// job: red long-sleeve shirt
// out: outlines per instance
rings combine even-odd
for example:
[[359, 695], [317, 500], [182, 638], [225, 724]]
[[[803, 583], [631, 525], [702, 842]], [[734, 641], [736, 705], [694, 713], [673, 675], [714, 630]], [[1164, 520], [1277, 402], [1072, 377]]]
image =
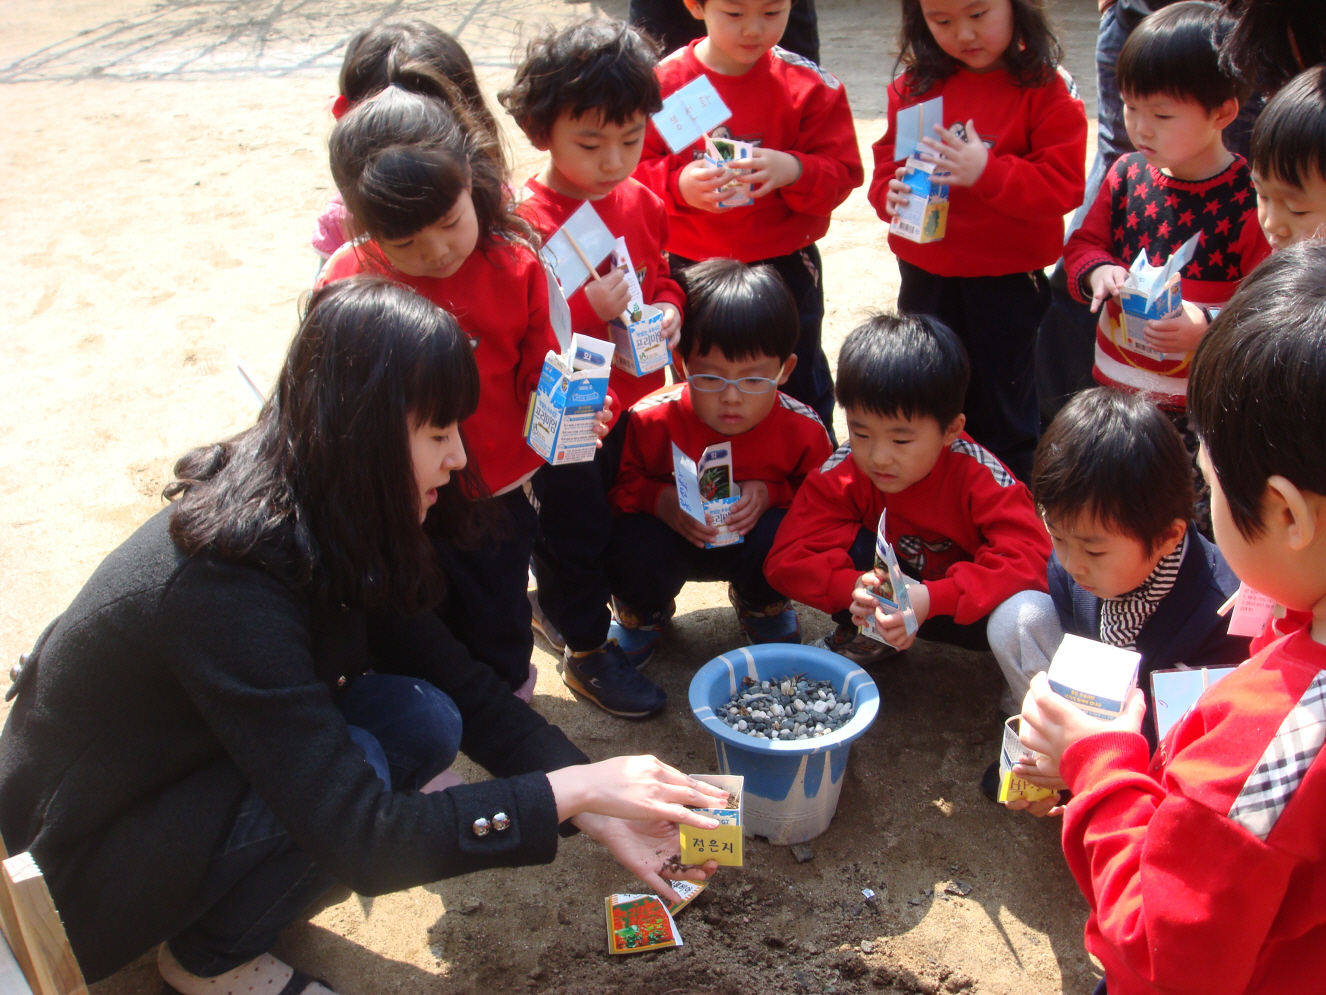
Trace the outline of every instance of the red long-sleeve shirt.
[[860, 571], [853, 564], [849, 551], [861, 528], [876, 530], [881, 512], [887, 507], [886, 531], [904, 570], [924, 582], [930, 597], [930, 615], [950, 615], [960, 624], [971, 624], [987, 616], [1001, 602], [1022, 590], [1046, 591], [1050, 541], [1027, 490], [997, 459], [964, 434], [942, 453], [926, 478], [896, 494], [884, 494], [857, 466], [846, 443], [820, 469], [808, 475], [781, 526], [764, 568], [771, 586], [787, 596], [828, 613], [848, 608]]
[[[1087, 276], [1100, 265], [1130, 266], [1143, 249], [1153, 265], [1160, 265], [1196, 233], [1201, 240], [1193, 257], [1181, 274], [1182, 299], [1204, 307], [1224, 306], [1241, 282], [1270, 252], [1257, 217], [1255, 192], [1247, 162], [1240, 156], [1217, 175], [1201, 181], [1175, 179], [1149, 164], [1142, 153], [1132, 153], [1117, 160], [1080, 228], [1068, 239], [1063, 252], [1069, 290], [1078, 301], [1089, 302], [1091, 297]], [[1093, 376], [1102, 384], [1155, 395], [1165, 407], [1186, 408], [1187, 377], [1192, 355], [1159, 358], [1128, 348], [1118, 298], [1111, 298], [1101, 309], [1097, 329]]]
[[897, 111], [942, 95], [944, 126], [971, 121], [990, 151], [987, 166], [972, 187], [951, 186], [945, 237], [922, 245], [891, 234], [888, 243], [895, 256], [938, 276], [975, 277], [1027, 272], [1053, 264], [1061, 255], [1064, 233], [1063, 216], [1082, 204], [1085, 182], [1085, 148], [1087, 125], [1082, 102], [1066, 73], [1056, 73], [1041, 87], [1018, 87], [1003, 68], [979, 74], [962, 68], [917, 98], [907, 90], [905, 73], [889, 86], [886, 133], [874, 146], [874, 170], [868, 198], [882, 220], [890, 221], [885, 209], [889, 181], [904, 161], [895, 157]]
[[693, 54], [698, 41], [668, 56], [656, 69], [665, 98], [702, 74], [707, 75], [733, 116], [711, 133], [793, 154], [801, 162], [802, 174], [796, 181], [755, 200], [755, 204], [714, 213], [693, 208], [682, 200], [678, 186], [679, 172], [703, 150], [703, 140], [677, 154], [672, 154], [652, 122], [647, 129], [644, 153], [634, 176], [662, 198], [673, 221], [667, 249], [689, 259], [734, 258], [747, 263], [784, 255], [810, 246], [827, 232], [831, 213], [864, 178], [853, 119], [844, 88], [836, 78], [805, 58], [775, 46], [742, 76], [729, 76], [706, 69]]
[[1064, 816], [1063, 841], [1067, 861], [1092, 910], [1086, 928], [1086, 948], [1102, 962], [1110, 995], [1281, 995], [1322, 991], [1326, 974], [1326, 765], [1319, 757], [1326, 720], [1326, 649], [1302, 629], [1270, 646], [1207, 691], [1150, 758], [1142, 735], [1108, 731], [1077, 741], [1064, 752], [1060, 770], [1074, 794]]
[[442, 279], [406, 277], [388, 263], [372, 241], [343, 245], [328, 261], [318, 281], [318, 287], [360, 273], [378, 273], [412, 289], [453, 315], [473, 345], [482, 385], [478, 410], [461, 425], [469, 452], [490, 492], [497, 494], [528, 477], [543, 461], [524, 441], [524, 428], [529, 396], [536, 389], [547, 351], [560, 351], [549, 317], [547, 277], [537, 256], [524, 245], [508, 244], [473, 251], [454, 275]]
[[[671, 304], [684, 312], [685, 294], [671, 275], [664, 251], [668, 238], [669, 224], [666, 209], [659, 198], [633, 178], [628, 178], [604, 197], [591, 203], [610, 233], [625, 238], [645, 302], [652, 305]], [[545, 240], [586, 202], [560, 194], [531, 177], [526, 184], [526, 195], [517, 209]], [[665, 371], [661, 369], [639, 377], [614, 367], [609, 383], [617, 399], [615, 410], [624, 410], [666, 383]], [[611, 341], [607, 323], [600, 320], [581, 287], [568, 298], [573, 331]]]
[[825, 460], [833, 448], [819, 417], [807, 406], [781, 393], [770, 413], [752, 429], [735, 436], [726, 436], [703, 423], [690, 403], [690, 385], [682, 383], [649, 396], [631, 408], [618, 475], [608, 497], [616, 513], [637, 512], [655, 514], [658, 496], [665, 488], [675, 485], [672, 452], [674, 442], [693, 461], [709, 446], [723, 441], [731, 444], [735, 481], [760, 480], [767, 483], [771, 508], [787, 508], [805, 475]]

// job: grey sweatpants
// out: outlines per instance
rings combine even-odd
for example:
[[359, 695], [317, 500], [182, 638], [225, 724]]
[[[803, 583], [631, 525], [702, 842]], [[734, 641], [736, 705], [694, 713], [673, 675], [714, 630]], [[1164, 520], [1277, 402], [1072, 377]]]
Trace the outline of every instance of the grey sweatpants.
[[1048, 670], [1049, 664], [1064, 635], [1051, 596], [1035, 591], [1023, 591], [1003, 602], [990, 614], [987, 630], [988, 641], [1007, 683], [1007, 688], [1001, 700], [1001, 709], [1006, 716], [1019, 713], [1031, 680], [1035, 674]]

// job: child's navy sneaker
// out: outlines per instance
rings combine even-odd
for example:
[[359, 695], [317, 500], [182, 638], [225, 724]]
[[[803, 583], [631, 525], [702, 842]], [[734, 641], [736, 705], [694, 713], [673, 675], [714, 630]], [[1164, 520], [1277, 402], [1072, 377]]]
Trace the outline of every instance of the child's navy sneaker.
[[880, 662], [900, 652], [890, 645], [870, 638], [862, 634], [855, 626], [839, 625], [834, 631], [816, 641], [813, 645], [842, 655], [860, 666], [865, 666]]
[[612, 602], [614, 618], [609, 628], [608, 639], [616, 641], [633, 667], [638, 670], [644, 668], [652, 658], [662, 638], [662, 627], [675, 613], [675, 600], [664, 610], [647, 613], [639, 612], [613, 597]]
[[580, 654], [568, 649], [563, 656], [562, 677], [567, 686], [610, 713], [624, 718], [645, 718], [663, 709], [666, 704], [666, 692], [652, 680], [637, 672], [615, 640], [609, 639], [601, 648]]
[[727, 593], [729, 600], [737, 614], [738, 623], [751, 644], [784, 643], [801, 644], [801, 633], [798, 616], [788, 599], [782, 599], [761, 607], [755, 607], [747, 604], [737, 594], [734, 585], [729, 584]]

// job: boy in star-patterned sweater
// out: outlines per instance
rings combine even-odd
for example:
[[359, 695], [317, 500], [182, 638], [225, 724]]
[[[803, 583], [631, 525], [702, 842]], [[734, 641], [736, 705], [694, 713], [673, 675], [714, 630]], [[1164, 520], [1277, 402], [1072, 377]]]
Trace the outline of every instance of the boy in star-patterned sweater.
[[[1118, 159], [1084, 222], [1065, 245], [1064, 258], [1072, 294], [1100, 311], [1093, 374], [1100, 384], [1151, 394], [1181, 424], [1186, 405], [1187, 374], [1193, 352], [1212, 316], [1233, 294], [1241, 280], [1270, 252], [1257, 220], [1255, 193], [1245, 159], [1225, 149], [1221, 132], [1237, 115], [1245, 92], [1243, 84], [1220, 69], [1215, 38], [1228, 20], [1210, 3], [1182, 2], [1143, 19], [1124, 46], [1117, 66], [1128, 134], [1138, 151]], [[1117, 294], [1139, 252], [1145, 249], [1152, 265], [1161, 265], [1195, 234], [1200, 238], [1194, 257], [1181, 273], [1183, 307], [1177, 314], [1147, 323], [1145, 345], [1127, 340]]]

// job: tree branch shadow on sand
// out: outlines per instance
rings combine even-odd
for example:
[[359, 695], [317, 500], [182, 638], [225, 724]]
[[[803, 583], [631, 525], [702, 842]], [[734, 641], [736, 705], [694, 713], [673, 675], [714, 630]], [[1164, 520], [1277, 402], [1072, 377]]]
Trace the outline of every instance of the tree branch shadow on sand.
[[[77, 82], [91, 79], [164, 80], [232, 79], [255, 76], [278, 77], [338, 70], [342, 50], [351, 33], [372, 23], [413, 18], [427, 19], [461, 38], [477, 65], [506, 66], [521, 31], [548, 18], [548, 0], [296, 0], [161, 0], [130, 16], [111, 19], [35, 50], [0, 67], [0, 83], [47, 81]], [[625, 0], [590, 3], [593, 10], [615, 16], [625, 16]]]

